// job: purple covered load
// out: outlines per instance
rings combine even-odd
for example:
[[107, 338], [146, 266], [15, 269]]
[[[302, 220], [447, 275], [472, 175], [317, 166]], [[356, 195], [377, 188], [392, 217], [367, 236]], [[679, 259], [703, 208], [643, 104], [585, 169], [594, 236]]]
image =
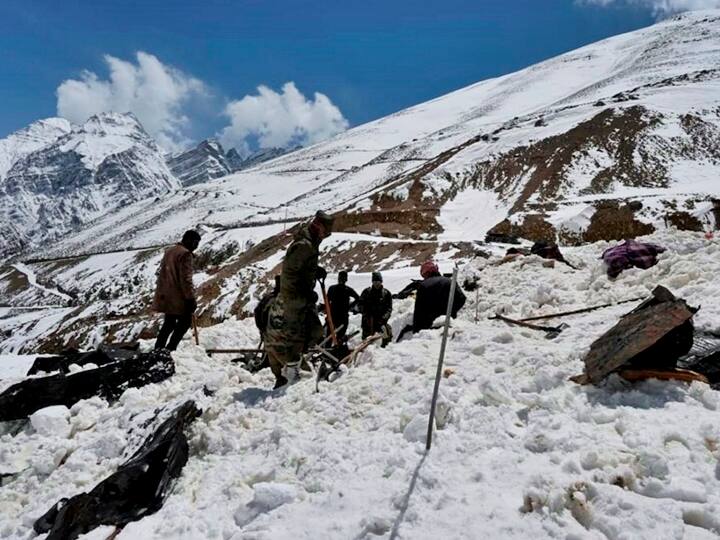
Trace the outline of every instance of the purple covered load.
[[615, 278], [624, 270], [634, 267], [645, 269], [649, 268], [657, 264], [657, 256], [665, 251], [664, 247], [654, 244], [638, 242], [634, 240], [627, 240], [622, 244], [618, 245], [608, 249], [604, 252], [601, 257], [607, 266], [607, 273], [610, 278]]

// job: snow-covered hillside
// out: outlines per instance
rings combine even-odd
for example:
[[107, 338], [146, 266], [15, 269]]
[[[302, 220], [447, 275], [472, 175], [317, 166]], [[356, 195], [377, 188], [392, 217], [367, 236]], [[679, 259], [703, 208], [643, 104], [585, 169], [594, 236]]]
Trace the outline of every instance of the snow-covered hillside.
[[[582, 370], [581, 358], [591, 343], [634, 304], [617, 306], [564, 319], [571, 326], [551, 341], [543, 333], [486, 319], [497, 310], [516, 318], [639, 297], [661, 283], [692, 305], [703, 305], [696, 317], [696, 328], [717, 331], [720, 325], [716, 278], [720, 270], [720, 244], [698, 233], [663, 231], [649, 239], [669, 248], [650, 270], [629, 270], [611, 282], [596, 264], [604, 243], [568, 249], [566, 255], [581, 271], [564, 266], [545, 268], [535, 256], [497, 267], [484, 259], [461, 265], [461, 277], [478, 276], [480, 295], [468, 294], [468, 304], [451, 327], [433, 448], [423, 459], [425, 429], [440, 342], [440, 330], [428, 330], [385, 349], [371, 348], [334, 383], [322, 383], [316, 395], [313, 382], [303, 381], [282, 392], [271, 393], [272, 377], [268, 369], [252, 376], [224, 355], [206, 356], [204, 347], [244, 347], [258, 343], [253, 321], [229, 321], [200, 331], [202, 349], [186, 339], [175, 356], [178, 372], [168, 381], [126, 391], [115, 405], [96, 398], [82, 401], [67, 411], [43, 413], [25, 427], [1, 436], [0, 538], [28, 538], [33, 522], [59, 499], [92, 489], [136, 449], [151, 415], [193, 397], [204, 411], [189, 430], [190, 459], [160, 511], [120, 530], [101, 526], [84, 539], [157, 539], [453, 539], [587, 539], [708, 540], [720, 536], [719, 427], [720, 393], [703, 384], [651, 381], [631, 385], [614, 376], [602, 387], [583, 387], [567, 380]], [[416, 267], [385, 271], [386, 286], [395, 291], [417, 273]], [[396, 332], [411, 315], [412, 300], [396, 301], [391, 322]], [[352, 274], [350, 284], [358, 290], [369, 283], [369, 274]], [[441, 270], [450, 270], [450, 261], [442, 261]], [[17, 358], [17, 377], [25, 359]]]
[[[56, 247], [55, 253], [62, 254], [117, 245], [140, 246], [170, 241], [187, 225], [227, 226], [310, 215], [316, 208], [357, 211], [351, 226], [364, 232], [384, 223], [387, 230], [402, 230], [401, 223], [423, 223], [422, 231], [435, 235], [445, 230], [441, 223], [446, 211], [456, 214], [451, 219], [467, 219], [473, 212], [458, 215], [457, 208], [474, 206], [466, 201], [482, 200], [488, 208], [487, 219], [460, 236], [477, 238], [509, 217], [504, 227], [527, 237], [562, 233], [561, 238], [594, 240], [609, 215], [641, 234], [670, 222], [698, 230], [715, 222], [712, 199], [718, 196], [717, 176], [720, 157], [720, 12], [708, 11], [685, 14], [632, 33], [611, 38], [514, 73], [474, 85], [348, 131], [328, 141], [292, 153], [240, 173], [183, 190], [159, 203], [145, 200], [108, 217]], [[626, 208], [628, 201], [642, 201], [643, 209]]]
[[[700, 231], [716, 228], [720, 218], [720, 11], [688, 13], [641, 30], [602, 41], [514, 73], [474, 85], [348, 131], [322, 143], [287, 154], [241, 172], [120, 207], [24, 259], [45, 288], [59, 287], [79, 298], [75, 310], [58, 318], [48, 343], [91, 343], [101, 325], [110, 337], [121, 331], [125, 339], [141, 334], [161, 245], [174, 242], [191, 226], [201, 231], [201, 304], [203, 325], [218, 322], [232, 313], [245, 313], [278, 265], [289, 239], [285, 232], [320, 208], [336, 212], [336, 234], [324, 249], [323, 260], [332, 269], [351, 268], [361, 271], [411, 264], [432, 253], [475, 256], [488, 230], [532, 239], [558, 239], [563, 245], [643, 235], [668, 227]], [[14, 267], [0, 269], [0, 300], [12, 306], [55, 305], [58, 299], [29, 283]], [[32, 325], [34, 318], [24, 313], [22, 329]], [[35, 338], [21, 346], [26, 349], [39, 345]]]
[[[195, 260], [200, 348], [187, 336], [174, 356], [177, 372], [164, 382], [128, 389], [113, 404], [97, 397], [39, 413], [31, 422], [0, 423], [0, 539], [33, 538], [32, 523], [60, 499], [90, 490], [135, 452], [153, 415], [193, 398], [204, 411], [189, 429], [189, 460], [157, 513], [122, 528], [99, 527], [83, 539], [271, 540], [280, 539], [592, 539], [703, 540], [720, 537], [720, 393], [706, 385], [652, 380], [631, 385], [614, 375], [598, 386], [580, 386], [567, 379], [583, 370], [582, 359], [592, 343], [636, 304], [618, 302], [645, 296], [659, 284], [700, 309], [694, 317], [695, 329], [720, 334], [720, 239], [702, 232], [720, 225], [720, 11], [691, 13], [563, 55], [515, 73], [468, 87], [243, 171], [189, 187], [167, 184], [174, 192], [100, 209], [96, 219], [0, 271], [0, 390], [23, 377], [32, 357], [16, 355], [140, 339], [142, 348], [151, 348], [160, 317], [148, 310], [163, 245], [178, 240], [183, 230], [194, 226], [204, 235]], [[223, 354], [207, 356], [205, 348], [254, 347], [260, 342], [252, 318], [245, 318], [279, 270], [294, 228], [320, 208], [336, 213], [336, 232], [322, 244], [320, 260], [334, 283], [338, 270], [350, 270], [350, 285], [359, 291], [370, 284], [370, 271], [383, 270], [385, 286], [396, 293], [418, 274], [418, 264], [432, 256], [446, 273], [458, 265], [461, 284], [476, 283], [449, 335], [433, 449], [425, 456], [424, 441], [441, 331], [428, 329], [383, 349], [373, 346], [317, 393], [309, 380], [274, 393], [269, 369], [252, 375]], [[20, 162], [38, 157], [35, 186], [66, 171], [62, 155], [95, 166], [132, 151], [124, 134], [100, 121], [88, 127], [87, 138], [75, 126], [53, 143], [16, 151]], [[598, 257], [624, 235], [665, 246], [656, 267], [627, 270], [610, 281]], [[483, 243], [486, 231], [559, 240], [571, 267], [528, 256], [499, 265], [508, 245]], [[498, 313], [517, 319], [609, 303], [616, 305], [559, 319], [569, 325], [551, 341], [541, 332], [488, 319]], [[411, 319], [413, 299], [396, 300], [390, 322], [396, 335]], [[161, 157], [142, 153], [148, 168], [165, 166]]]
[[93, 116], [81, 126], [71, 126], [63, 119], [49, 119], [35, 124], [0, 141], [0, 215], [5, 232], [0, 242], [0, 256], [7, 256], [32, 247], [43, 250], [60, 236], [116, 209], [165, 193], [180, 186], [163, 161], [161, 151], [132, 115], [112, 113]]

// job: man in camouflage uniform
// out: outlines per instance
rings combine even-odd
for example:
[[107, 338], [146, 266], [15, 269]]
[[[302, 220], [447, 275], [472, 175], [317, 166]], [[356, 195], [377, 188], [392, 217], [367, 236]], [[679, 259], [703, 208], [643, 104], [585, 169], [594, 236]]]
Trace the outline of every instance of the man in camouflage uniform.
[[322, 338], [322, 328], [317, 312], [317, 295], [314, 290], [316, 279], [324, 279], [326, 272], [318, 264], [320, 242], [332, 233], [333, 218], [324, 212], [318, 211], [313, 220], [297, 232], [293, 241], [288, 248], [283, 262], [280, 283], [280, 291], [270, 309], [266, 338], [266, 349], [272, 371], [276, 378], [275, 388], [297, 381], [302, 354], [309, 346], [319, 342]]

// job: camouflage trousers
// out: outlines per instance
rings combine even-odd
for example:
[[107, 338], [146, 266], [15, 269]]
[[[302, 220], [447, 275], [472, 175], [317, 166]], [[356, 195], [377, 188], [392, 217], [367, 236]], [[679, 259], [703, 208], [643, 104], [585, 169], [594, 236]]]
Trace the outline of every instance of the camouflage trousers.
[[285, 302], [278, 297], [271, 307], [268, 320], [265, 346], [272, 371], [278, 380], [283, 368], [288, 365], [299, 364], [302, 359], [302, 354], [306, 351], [308, 346], [318, 343], [322, 338], [322, 328], [314, 304]]
[[266, 346], [266, 351], [268, 355], [268, 359], [272, 373], [275, 375], [276, 380], [281, 378], [283, 368], [288, 365], [298, 365], [301, 361], [304, 348], [304, 343], [300, 342], [290, 342], [282, 345], [270, 345]]

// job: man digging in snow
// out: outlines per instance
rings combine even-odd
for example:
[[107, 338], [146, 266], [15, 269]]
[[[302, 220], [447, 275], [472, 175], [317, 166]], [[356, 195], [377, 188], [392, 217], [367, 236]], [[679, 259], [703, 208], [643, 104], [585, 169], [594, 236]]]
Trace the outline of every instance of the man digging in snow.
[[[451, 279], [440, 274], [437, 264], [430, 260], [422, 264], [420, 271], [423, 281], [417, 284], [416, 295], [413, 317], [413, 332], [431, 328], [433, 323], [436, 318], [446, 313], [451, 287]], [[459, 311], [465, 304], [466, 298], [460, 287], [456, 287], [451, 314], [452, 318], [456, 318]]]
[[[327, 296], [330, 306], [330, 312], [335, 329], [337, 328], [336, 335], [341, 341], [346, 334], [349, 321], [350, 299], [354, 299], [356, 303], [359, 302], [360, 298], [356, 291], [347, 285], [348, 275], [347, 271], [340, 271], [338, 275], [338, 283], [328, 288]], [[326, 326], [326, 335], [330, 334], [329, 323]]]
[[325, 279], [326, 271], [318, 265], [319, 247], [322, 240], [330, 236], [334, 218], [319, 210], [311, 222], [301, 228], [288, 248], [283, 261], [279, 292], [270, 309], [266, 338], [266, 349], [272, 371], [276, 378], [275, 389], [298, 380], [302, 354], [311, 345], [318, 343], [322, 338], [322, 327], [317, 314], [317, 295], [314, 290], [316, 279]]
[[360, 300], [362, 311], [362, 338], [365, 339], [377, 333], [386, 332], [387, 337], [383, 338], [382, 347], [386, 346], [392, 338], [392, 334], [387, 324], [392, 312], [392, 296], [390, 292], [384, 288], [382, 276], [380, 272], [372, 272], [372, 285], [364, 290], [361, 295]]
[[199, 246], [200, 236], [196, 231], [190, 230], [185, 232], [180, 243], [173, 246], [165, 251], [158, 273], [156, 290], [152, 306], [153, 311], [165, 314], [164, 321], [156, 340], [155, 349], [166, 349], [174, 351], [185, 334], [192, 324], [192, 318], [197, 306], [192, 278], [193, 270], [193, 251]]

